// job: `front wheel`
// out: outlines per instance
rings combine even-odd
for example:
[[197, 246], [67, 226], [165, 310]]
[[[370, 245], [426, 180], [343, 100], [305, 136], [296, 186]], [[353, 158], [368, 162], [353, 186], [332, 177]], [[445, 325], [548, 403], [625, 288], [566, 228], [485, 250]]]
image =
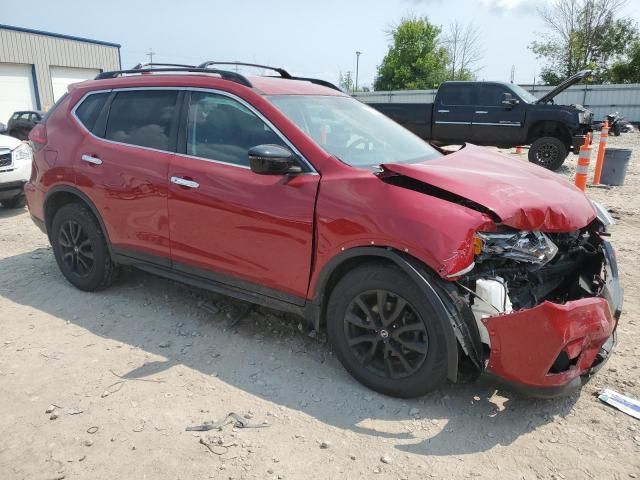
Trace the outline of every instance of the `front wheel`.
[[554, 137], [542, 137], [533, 142], [529, 150], [528, 158], [530, 162], [551, 170], [557, 170], [562, 165], [568, 154], [567, 146], [559, 139]]
[[408, 398], [423, 395], [436, 388], [445, 381], [447, 374], [447, 363], [446, 340], [442, 315], [437, 315], [439, 306], [431, 304], [416, 283], [396, 266], [376, 263], [364, 265], [347, 273], [333, 289], [327, 309], [327, 328], [329, 338], [338, 358], [349, 373], [364, 385], [378, 392], [391, 396]]

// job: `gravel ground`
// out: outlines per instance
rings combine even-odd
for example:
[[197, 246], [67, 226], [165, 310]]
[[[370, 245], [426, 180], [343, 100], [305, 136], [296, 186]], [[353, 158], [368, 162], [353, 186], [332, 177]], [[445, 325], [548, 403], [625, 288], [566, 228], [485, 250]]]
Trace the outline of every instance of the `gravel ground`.
[[[604, 386], [640, 398], [639, 358], [640, 334], [638, 252], [640, 248], [640, 135], [624, 135], [610, 140], [611, 145], [636, 148], [625, 187], [588, 189], [588, 194], [609, 206], [619, 222], [612, 230], [626, 292], [618, 349], [606, 367], [577, 395], [549, 401], [527, 399], [476, 384], [448, 385], [423, 398], [406, 401], [381, 396], [357, 384], [341, 367], [322, 336], [304, 331], [296, 318], [257, 307], [243, 315], [249, 305], [131, 270], [109, 290], [86, 294], [69, 286], [59, 273], [47, 240], [31, 222], [26, 210], [0, 210], [0, 407], [0, 479], [126, 479], [355, 478], [408, 479], [442, 478], [541, 479], [623, 479], [640, 477], [640, 422], [600, 403], [593, 395]], [[184, 427], [223, 418], [231, 411], [245, 415], [262, 428], [239, 429], [231, 425], [209, 432], [187, 432]], [[572, 156], [560, 173], [571, 177], [575, 171], [576, 156]]]

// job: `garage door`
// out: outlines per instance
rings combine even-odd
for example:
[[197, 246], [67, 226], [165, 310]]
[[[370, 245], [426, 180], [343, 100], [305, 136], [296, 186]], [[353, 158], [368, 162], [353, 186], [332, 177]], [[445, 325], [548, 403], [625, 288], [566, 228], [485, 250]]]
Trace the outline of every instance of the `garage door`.
[[32, 74], [32, 65], [18, 64], [0, 63], [0, 121], [6, 125], [13, 112], [21, 110], [32, 110], [36, 109], [36, 100]]
[[66, 67], [50, 66], [50, 73], [54, 97], [54, 101], [56, 101], [67, 92], [68, 85], [95, 78], [100, 71], [97, 69], [90, 69]]

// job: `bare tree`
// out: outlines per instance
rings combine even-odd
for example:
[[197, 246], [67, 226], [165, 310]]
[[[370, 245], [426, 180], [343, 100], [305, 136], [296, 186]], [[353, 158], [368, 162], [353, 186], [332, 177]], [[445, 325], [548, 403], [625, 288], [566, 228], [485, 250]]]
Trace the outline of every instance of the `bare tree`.
[[482, 58], [484, 53], [484, 49], [480, 39], [480, 34], [478, 28], [472, 23], [465, 26], [455, 19], [449, 26], [443, 42], [448, 54], [449, 62], [448, 75], [451, 80], [467, 80], [472, 79], [477, 71], [481, 69], [477, 64]]
[[616, 16], [628, 0], [555, 0], [549, 5], [538, 9], [539, 14], [548, 30], [547, 34], [541, 35], [542, 41], [534, 41], [530, 47], [539, 58], [547, 58], [550, 62], [543, 70], [542, 76], [547, 83], [555, 83], [584, 68], [596, 69], [596, 79], [602, 81], [607, 79], [608, 68], [613, 58], [622, 54], [627, 43], [637, 36], [637, 28], [631, 19], [616, 19]]

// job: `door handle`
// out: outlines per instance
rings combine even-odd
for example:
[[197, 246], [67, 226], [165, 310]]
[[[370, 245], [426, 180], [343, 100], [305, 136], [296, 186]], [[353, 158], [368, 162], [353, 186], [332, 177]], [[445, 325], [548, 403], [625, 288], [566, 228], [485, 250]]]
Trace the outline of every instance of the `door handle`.
[[450, 113], [450, 110], [440, 109], [439, 108], [438, 113]]
[[96, 165], [100, 165], [103, 163], [102, 160], [96, 157], [90, 155], [84, 154], [80, 157], [82, 161]]
[[172, 176], [170, 180], [171, 180], [171, 182], [177, 185], [189, 188], [195, 189], [199, 188], [199, 183], [196, 182], [191, 180], [185, 179], [180, 177]]
[[474, 112], [477, 114], [486, 114], [489, 112], [487, 111], [483, 111], [479, 110]]

